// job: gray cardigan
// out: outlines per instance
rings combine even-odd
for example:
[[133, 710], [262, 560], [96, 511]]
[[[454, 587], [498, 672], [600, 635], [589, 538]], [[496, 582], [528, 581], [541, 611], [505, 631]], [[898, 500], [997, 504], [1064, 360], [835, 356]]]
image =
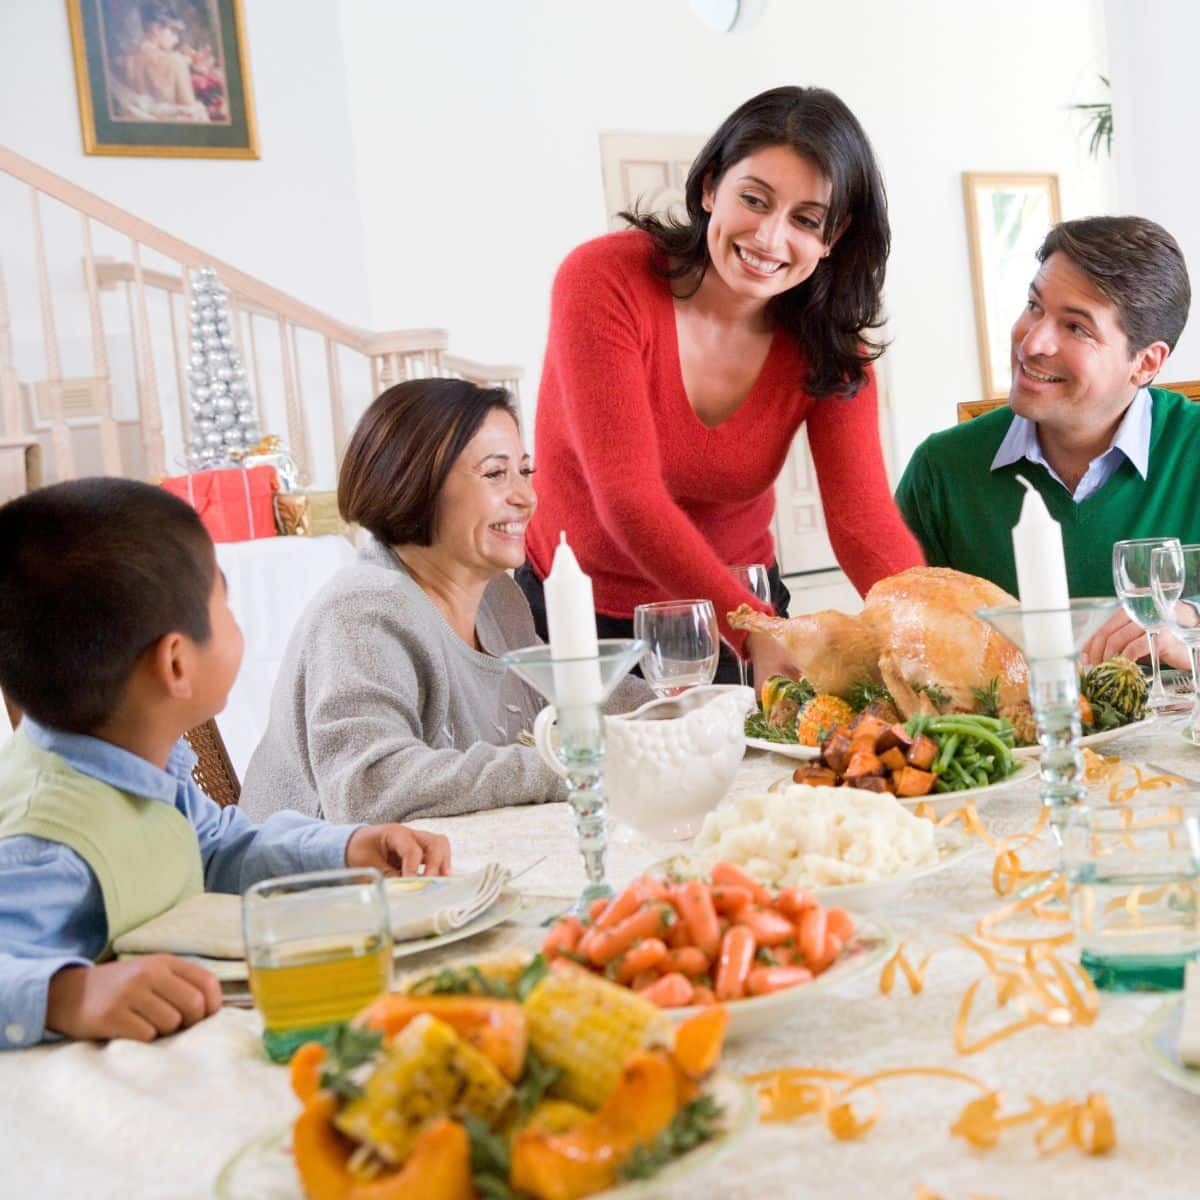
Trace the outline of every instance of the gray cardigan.
[[273, 694], [268, 727], [248, 766], [239, 806], [255, 821], [284, 808], [340, 822], [380, 822], [453, 815], [508, 805], [566, 799], [565, 785], [541, 760], [536, 750], [513, 743], [546, 702], [494, 657], [538, 641], [527, 602], [516, 583], [503, 572], [486, 587], [475, 629], [486, 654], [465, 645], [391, 551], [374, 539], [359, 551], [358, 560], [335, 575], [303, 612], [289, 642]]

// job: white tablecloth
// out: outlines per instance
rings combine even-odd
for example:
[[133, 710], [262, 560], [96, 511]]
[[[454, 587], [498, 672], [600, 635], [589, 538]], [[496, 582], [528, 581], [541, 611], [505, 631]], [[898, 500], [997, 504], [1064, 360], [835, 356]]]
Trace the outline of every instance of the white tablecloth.
[[[798, 1196], [875, 1197], [911, 1200], [919, 1183], [946, 1200], [984, 1197], [1107, 1200], [1120, 1197], [1189, 1198], [1200, 1195], [1200, 1100], [1156, 1078], [1138, 1051], [1138, 1032], [1163, 997], [1103, 994], [1100, 1017], [1092, 1028], [1029, 1030], [978, 1055], [962, 1058], [952, 1049], [951, 1030], [961, 995], [981, 969], [975, 955], [953, 951], [934, 958], [923, 994], [880, 996], [877, 971], [812, 999], [786, 1027], [728, 1049], [725, 1064], [739, 1073], [791, 1064], [869, 1072], [901, 1065], [939, 1065], [980, 1075], [1020, 1109], [1028, 1092], [1053, 1100], [1103, 1091], [1114, 1113], [1119, 1147], [1109, 1156], [1091, 1159], [1072, 1149], [1051, 1160], [1039, 1159], [1027, 1130], [1014, 1130], [990, 1153], [975, 1152], [947, 1131], [974, 1090], [945, 1081], [904, 1079], [884, 1086], [885, 1115], [861, 1143], [837, 1143], [819, 1121], [757, 1127], [726, 1156], [664, 1194], [669, 1200]], [[255, 1014], [227, 1010], [189, 1032], [156, 1044], [66, 1045], [0, 1055], [0, 1196], [51, 1196], [191, 1198], [207, 1197], [218, 1170], [245, 1141], [288, 1123], [296, 1111], [283, 1072], [257, 1057]], [[547, 859], [520, 881], [529, 893], [569, 897], [583, 882], [568, 809], [557, 804], [422, 823], [450, 834], [459, 870], [496, 857], [517, 870], [543, 854]], [[991, 856], [984, 849], [919, 884], [883, 917], [915, 950], [945, 946], [998, 903], [990, 885]], [[555, 904], [532, 899], [517, 921], [460, 946], [422, 956], [426, 966], [463, 952], [482, 953], [511, 944], [535, 944], [544, 933], [537, 924]], [[1128, 737], [1110, 748], [1133, 760], [1158, 762], [1193, 776], [1200, 775], [1200, 754], [1171, 734]], [[980, 811], [987, 826], [1001, 835], [1030, 827], [1039, 812], [1035, 785], [1025, 784], [992, 797]], [[611, 879], [619, 885], [672, 847], [617, 840], [609, 855]], [[785, 760], [757, 752], [746, 758], [736, 789], [758, 788], [789, 770]]]
[[251, 756], [266, 727], [270, 701], [279, 666], [295, 623], [308, 602], [333, 574], [355, 558], [355, 550], [346, 538], [339, 536], [309, 537], [288, 536], [217, 544], [217, 560], [227, 579], [230, 605], [245, 637], [245, 657], [225, 709], [216, 719], [239, 779], [243, 777]]

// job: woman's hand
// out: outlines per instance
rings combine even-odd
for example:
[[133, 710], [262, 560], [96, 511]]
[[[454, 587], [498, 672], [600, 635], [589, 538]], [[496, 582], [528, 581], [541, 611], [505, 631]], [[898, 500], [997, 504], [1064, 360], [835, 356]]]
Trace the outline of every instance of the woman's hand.
[[800, 668], [791, 660], [788, 650], [781, 642], [767, 634], [756, 632], [752, 632], [747, 635], [745, 646], [752, 664], [755, 694], [761, 696], [762, 686], [771, 675], [782, 674], [794, 679], [801, 676]]
[[[1149, 656], [1149, 641], [1144, 630], [1119, 610], [1091, 637], [1082, 654], [1084, 666], [1094, 666], [1113, 656], [1121, 655], [1135, 662]], [[1157, 635], [1161, 664], [1186, 669], [1191, 666], [1187, 648], [1175, 636], [1164, 630]]]
[[449, 840], [442, 835], [415, 830], [399, 824], [384, 824], [361, 827], [354, 832], [347, 843], [345, 858], [348, 867], [375, 867], [387, 875], [417, 875], [423, 863], [426, 875], [448, 875], [450, 871], [451, 852]]

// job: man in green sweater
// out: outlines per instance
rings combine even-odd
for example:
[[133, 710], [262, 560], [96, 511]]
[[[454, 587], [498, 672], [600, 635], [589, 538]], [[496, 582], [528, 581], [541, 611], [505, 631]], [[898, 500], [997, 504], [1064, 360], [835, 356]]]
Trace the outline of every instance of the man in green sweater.
[[[1071, 595], [1113, 595], [1111, 556], [1113, 542], [1134, 537], [1177, 536], [1185, 543], [1200, 543], [1200, 404], [1150, 385], [1184, 329], [1190, 304], [1190, 287], [1183, 255], [1172, 235], [1151, 221], [1134, 217], [1098, 217], [1056, 224], [1038, 251], [1039, 266], [1011, 335], [1012, 383], [1008, 406], [929, 437], [916, 449], [895, 496], [930, 565], [947, 566], [990, 579], [1014, 595], [1017, 587], [1011, 532], [1018, 519], [1023, 495], [1019, 474], [1036, 487], [1062, 529]], [[1143, 631], [1118, 614], [1089, 645], [1087, 655], [1092, 661], [1119, 652], [1138, 658], [1148, 650]], [[1166, 655], [1182, 667], [1188, 661], [1177, 642]]]

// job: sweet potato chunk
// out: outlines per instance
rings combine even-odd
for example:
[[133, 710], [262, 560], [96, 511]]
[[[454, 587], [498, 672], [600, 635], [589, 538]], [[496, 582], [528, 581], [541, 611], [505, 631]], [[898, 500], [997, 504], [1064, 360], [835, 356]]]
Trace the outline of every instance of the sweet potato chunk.
[[849, 764], [851, 753], [851, 736], [846, 726], [837, 726], [827, 736], [821, 746], [822, 758], [825, 764], [839, 774], [843, 774]]
[[912, 739], [908, 734], [903, 724], [898, 722], [891, 724], [879, 737], [876, 744], [876, 753], [881, 754], [892, 748], [899, 748], [905, 755], [912, 744]]
[[880, 762], [891, 772], [896, 772], [905, 768], [908, 764], [904, 753], [898, 746], [893, 746], [879, 754]]
[[895, 794], [899, 797], [914, 797], [927, 795], [932, 790], [937, 777], [934, 773], [911, 766], [906, 766], [892, 773], [892, 779]]
[[877, 740], [888, 728], [887, 724], [878, 717], [864, 712], [853, 724], [850, 731], [851, 739], [851, 744], [854, 750], [866, 750], [875, 753]]
[[885, 774], [886, 770], [879, 758], [873, 753], [860, 750], [854, 753], [844, 774], [848, 781], [853, 781], [866, 776], [881, 776]]
[[861, 790], [866, 790], [881, 793], [890, 793], [892, 789], [891, 781], [887, 778], [882, 776], [862, 776], [852, 780], [847, 778], [846, 785]]
[[838, 779], [836, 772], [830, 768], [814, 762], [806, 764], [795, 771], [793, 777], [795, 783], [813, 786], [836, 786]]
[[931, 767], [938, 752], [937, 743], [931, 738], [921, 733], [913, 741], [911, 746], [906, 755], [908, 764], [926, 771]]

